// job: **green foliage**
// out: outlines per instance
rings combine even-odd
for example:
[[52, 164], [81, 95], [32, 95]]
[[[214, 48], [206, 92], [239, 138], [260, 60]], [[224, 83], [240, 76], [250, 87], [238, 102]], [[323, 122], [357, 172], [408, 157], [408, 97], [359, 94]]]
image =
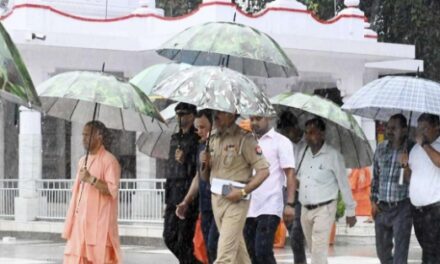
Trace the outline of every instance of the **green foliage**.
[[411, 44], [416, 46], [416, 58], [424, 60], [425, 66], [425, 71], [420, 76], [430, 79], [440, 81], [440, 1], [436, 0], [381, 0], [369, 1], [365, 1], [364, 6], [366, 13], [370, 18], [370, 22], [378, 33], [380, 41], [398, 43]]
[[340, 192], [338, 194], [337, 206], [336, 215], [336, 221], [337, 221], [342, 217], [344, 216], [345, 212], [345, 204], [343, 200], [342, 201], [342, 196]]
[[337, 13], [344, 8], [343, 0], [298, 0], [298, 2], [300, 2], [307, 6], [308, 9], [316, 14], [316, 16], [322, 19], [327, 20], [335, 16], [335, 13]]
[[202, 1], [203, 0], [156, 0], [156, 7], [164, 9], [165, 15], [165, 16], [172, 17], [181, 16], [186, 14], [197, 8], [198, 6]]

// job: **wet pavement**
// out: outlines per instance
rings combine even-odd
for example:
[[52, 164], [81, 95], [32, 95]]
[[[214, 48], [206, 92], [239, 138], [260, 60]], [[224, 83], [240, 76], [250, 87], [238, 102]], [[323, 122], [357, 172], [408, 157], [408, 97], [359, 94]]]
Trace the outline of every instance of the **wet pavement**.
[[[47, 264], [62, 263], [62, 259], [64, 243], [54, 242], [47, 240], [19, 240], [7, 242], [0, 241], [0, 264]], [[343, 242], [338, 242], [335, 246], [330, 247], [329, 252], [329, 264], [378, 264], [379, 262], [376, 257], [374, 244], [369, 243], [363, 244], [362, 243], [350, 244]], [[122, 248], [125, 264], [149, 263], [156, 264], [177, 264], [178, 262], [167, 249], [160, 247], [148, 247], [140, 245], [123, 245]], [[289, 247], [282, 249], [276, 249], [276, 253], [277, 263], [293, 263], [293, 256]], [[413, 238], [410, 248], [410, 258], [409, 263], [420, 263], [420, 258], [421, 250], [417, 243]]]

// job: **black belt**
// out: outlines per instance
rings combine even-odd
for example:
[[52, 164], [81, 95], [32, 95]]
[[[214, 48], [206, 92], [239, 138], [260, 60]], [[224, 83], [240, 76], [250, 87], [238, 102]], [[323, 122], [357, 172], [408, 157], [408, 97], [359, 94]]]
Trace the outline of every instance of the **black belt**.
[[392, 202], [379, 201], [378, 204], [379, 208], [383, 210], [394, 208], [398, 206], [403, 203], [408, 202], [408, 199], [405, 199], [403, 200]]
[[327, 205], [334, 201], [335, 200], [328, 200], [330, 201], [326, 201], [321, 203], [308, 205], [304, 205], [305, 208], [309, 210], [312, 210], [318, 208], [322, 206]]
[[415, 210], [422, 212], [424, 211], [428, 211], [434, 208], [439, 207], [440, 207], [440, 201], [435, 203], [434, 203], [424, 206], [418, 206], [420, 207], [414, 206]]

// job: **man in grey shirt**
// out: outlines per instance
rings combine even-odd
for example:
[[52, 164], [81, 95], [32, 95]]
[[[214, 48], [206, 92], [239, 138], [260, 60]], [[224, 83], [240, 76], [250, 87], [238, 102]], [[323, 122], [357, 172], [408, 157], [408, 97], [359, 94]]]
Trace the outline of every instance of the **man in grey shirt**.
[[340, 190], [344, 201], [346, 205], [346, 221], [350, 228], [356, 224], [355, 209], [356, 204], [353, 199], [343, 158], [340, 152], [335, 149], [331, 146], [325, 143], [325, 124], [323, 120], [319, 118], [314, 118], [306, 121], [305, 138], [308, 148], [305, 154], [301, 168], [299, 169], [298, 176], [300, 182], [299, 199], [302, 205], [301, 222], [306, 240], [312, 253], [311, 258], [311, 264], [326, 264], [327, 260], [329, 239], [331, 228], [335, 220], [338, 191]]

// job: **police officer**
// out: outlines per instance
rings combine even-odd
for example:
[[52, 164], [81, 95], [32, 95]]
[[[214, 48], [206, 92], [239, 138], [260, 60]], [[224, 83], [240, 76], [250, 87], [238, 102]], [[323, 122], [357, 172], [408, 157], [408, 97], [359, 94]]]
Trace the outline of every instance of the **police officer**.
[[193, 124], [196, 112], [196, 107], [192, 105], [184, 103], [180, 103], [174, 108], [179, 122], [180, 131], [172, 135], [170, 146], [169, 157], [165, 172], [166, 183], [165, 184], [165, 201], [166, 205], [163, 236], [165, 244], [182, 264], [187, 264], [198, 263], [193, 254], [193, 239], [197, 214], [197, 201], [193, 201], [189, 206], [185, 219], [179, 219], [175, 213], [177, 204], [182, 201], [190, 187], [192, 180], [196, 173], [197, 147], [199, 138], [195, 131]]
[[[248, 195], [262, 183], [269, 175], [269, 165], [264, 157], [260, 148], [256, 140], [251, 134], [240, 129], [235, 123], [237, 116], [231, 113], [217, 111], [215, 115], [214, 123], [216, 128], [216, 133], [211, 139], [209, 152], [205, 151], [200, 154], [201, 163], [206, 164], [201, 172], [202, 178], [211, 180], [212, 204], [214, 216], [219, 232], [219, 237], [216, 264], [234, 263], [245, 264], [251, 263], [243, 236], [243, 231], [249, 206], [249, 202]], [[252, 170], [255, 170], [255, 174], [252, 178]], [[242, 186], [241, 188], [233, 187], [234, 186]]]

